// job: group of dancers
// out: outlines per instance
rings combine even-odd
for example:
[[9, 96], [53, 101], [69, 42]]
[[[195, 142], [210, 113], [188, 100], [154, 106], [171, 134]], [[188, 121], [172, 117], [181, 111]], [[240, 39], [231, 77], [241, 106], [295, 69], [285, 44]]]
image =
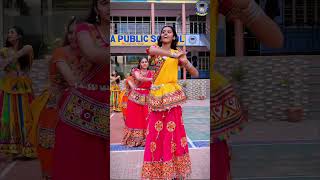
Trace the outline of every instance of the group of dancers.
[[32, 159], [36, 158], [40, 160], [43, 179], [63, 180], [78, 179], [108, 180], [108, 145], [107, 141], [108, 133], [108, 112], [109, 104], [107, 84], [108, 80], [110, 58], [108, 48], [110, 43], [104, 38], [109, 36], [109, 10], [110, 2], [106, 0], [92, 0], [92, 5], [88, 17], [83, 21], [73, 17], [66, 27], [64, 42], [59, 48], [55, 49], [49, 62], [49, 79], [48, 86], [41, 95], [35, 97], [32, 88], [32, 80], [29, 76], [32, 67], [33, 57], [33, 49], [31, 45], [24, 44], [24, 36], [23, 31], [20, 27], [14, 26], [8, 30], [5, 47], [0, 49], [0, 63], [1, 67], [0, 90], [0, 153], [4, 153], [13, 159]]
[[[196, 77], [199, 75], [197, 70], [186, 57], [186, 52], [177, 47], [178, 40], [178, 36], [175, 29], [171, 26], [164, 26], [161, 31], [157, 44], [146, 49], [146, 54], [149, 58], [141, 58], [137, 66], [131, 69], [130, 75], [125, 79], [125, 89], [119, 94], [119, 88], [110, 88], [117, 91], [111, 92], [111, 102], [117, 95], [119, 98], [118, 104], [122, 111], [125, 124], [122, 142], [125, 146], [136, 147], [140, 146], [145, 147], [144, 154], [144, 160], [141, 173], [142, 179], [184, 179], [190, 175], [191, 171], [191, 164], [186, 134], [183, 121], [181, 104], [186, 101], [186, 95], [183, 89], [178, 83], [178, 72], [179, 66], [186, 69], [192, 76]], [[111, 84], [114, 86], [119, 77], [114, 71], [111, 78]]]
[[[141, 59], [137, 68], [133, 68], [130, 75], [126, 81], [126, 91], [122, 93], [113, 93], [121, 90], [111, 88], [111, 93], [106, 85], [109, 78], [109, 67], [110, 61], [109, 44], [106, 40], [110, 31], [109, 26], [109, 13], [110, 2], [106, 0], [92, 0], [92, 5], [88, 17], [84, 22], [73, 17], [66, 28], [64, 44], [53, 52], [49, 65], [49, 86], [40, 96], [34, 97], [32, 87], [32, 81], [29, 75], [32, 67], [33, 57], [33, 47], [23, 43], [24, 34], [22, 29], [16, 26], [9, 29], [6, 40], [5, 47], [0, 49], [0, 64], [1, 70], [0, 89], [0, 153], [11, 155], [13, 159], [26, 159], [38, 157], [41, 163], [43, 179], [65, 180], [76, 179], [84, 179], [101, 180], [108, 179], [108, 134], [109, 102], [108, 93], [112, 98], [110, 104], [115, 103], [114, 99], [121, 97], [122, 101], [115, 104], [113, 110], [120, 111], [122, 106], [125, 124], [123, 144], [130, 146], [145, 146], [142, 170], [142, 179], [186, 179], [191, 172], [191, 164], [186, 134], [183, 122], [181, 104], [186, 101], [186, 94], [178, 83], [178, 66], [185, 68], [194, 76], [198, 76], [198, 72], [187, 59], [185, 51], [177, 48], [178, 37], [174, 28], [170, 26], [163, 26], [157, 44], [146, 49], [146, 55], [151, 58]], [[211, 125], [213, 141], [210, 149], [213, 157], [211, 162], [212, 176], [215, 180], [231, 180], [230, 169], [230, 160], [228, 144], [228, 135], [239, 128], [246, 119], [242, 111], [232, 87], [224, 77], [212, 69], [213, 75], [211, 79]], [[281, 47], [283, 42], [282, 33], [274, 22], [264, 14], [261, 8], [252, 0], [213, 0], [215, 5], [219, 5], [219, 12], [227, 16], [227, 20], [240, 19], [252, 31], [261, 42], [270, 47]], [[235, 108], [233, 112], [225, 116], [218, 110], [226, 108]], [[110, 81], [117, 84], [120, 78], [115, 72]], [[211, 12], [211, 20], [216, 19], [217, 14]], [[217, 32], [216, 26], [212, 26], [212, 33]], [[212, 54], [215, 54], [215, 46], [211, 46]], [[215, 44], [213, 37], [211, 44]]]

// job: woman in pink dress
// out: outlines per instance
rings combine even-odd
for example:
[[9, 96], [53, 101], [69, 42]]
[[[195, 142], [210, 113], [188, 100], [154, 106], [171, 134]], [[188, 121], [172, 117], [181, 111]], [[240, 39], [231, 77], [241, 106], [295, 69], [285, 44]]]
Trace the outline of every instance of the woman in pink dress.
[[179, 65], [186, 68], [192, 76], [198, 76], [198, 72], [188, 60], [184, 52], [177, 48], [178, 37], [174, 28], [170, 26], [166, 26], [162, 28], [158, 41], [158, 46], [153, 46], [147, 49], [147, 53], [151, 56], [152, 62], [155, 66], [155, 74], [153, 78], [153, 86], [150, 92], [149, 107], [151, 111], [148, 120], [147, 136], [144, 154], [144, 160], [142, 170], [142, 179], [159, 179], [187, 178], [191, 173], [191, 162], [188, 148], [187, 137], [183, 122], [181, 105], [185, 102], [187, 98], [182, 88], [178, 83], [178, 71]]
[[142, 58], [139, 62], [138, 68], [134, 69], [132, 73], [135, 80], [135, 88], [132, 89], [129, 95], [127, 105], [127, 117], [125, 123], [124, 136], [123, 140], [123, 144], [133, 147], [138, 146], [145, 146], [145, 134], [147, 126], [148, 106], [147, 101], [152, 83], [152, 78], [153, 74], [152, 71], [148, 70], [149, 64], [148, 60], [146, 58]]
[[77, 55], [79, 62], [79, 66], [76, 72], [81, 81], [64, 91], [58, 105], [59, 117], [59, 121], [55, 133], [56, 134], [55, 143], [53, 169], [53, 180], [69, 180], [73, 179], [80, 180], [105, 180], [109, 179], [108, 172], [108, 139], [108, 130], [109, 104], [108, 91], [106, 86], [109, 76], [109, 52], [107, 40], [109, 33], [109, 1], [105, 0], [93, 0], [91, 11], [86, 23], [78, 24], [76, 28], [76, 41], [79, 47]]

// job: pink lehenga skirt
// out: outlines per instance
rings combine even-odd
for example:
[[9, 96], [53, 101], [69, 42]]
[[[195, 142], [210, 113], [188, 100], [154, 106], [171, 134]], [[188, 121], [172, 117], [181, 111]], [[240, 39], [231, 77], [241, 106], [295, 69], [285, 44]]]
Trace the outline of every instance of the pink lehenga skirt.
[[157, 112], [155, 111], [151, 112], [149, 119], [144, 157], [144, 161], [142, 171], [142, 179], [162, 179], [185, 178], [191, 174], [191, 163], [189, 154], [188, 145], [186, 134], [182, 117], [182, 108], [179, 106], [171, 109], [167, 111]]

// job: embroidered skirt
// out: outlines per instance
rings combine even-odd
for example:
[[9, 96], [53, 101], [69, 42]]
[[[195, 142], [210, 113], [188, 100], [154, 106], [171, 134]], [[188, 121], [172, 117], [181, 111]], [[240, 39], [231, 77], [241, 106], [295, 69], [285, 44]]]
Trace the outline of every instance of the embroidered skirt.
[[123, 142], [124, 145], [127, 145], [132, 147], [135, 146], [144, 146], [145, 144], [145, 139], [146, 135], [145, 134], [147, 127], [148, 107], [147, 103], [147, 99], [148, 91], [143, 92], [143, 91], [137, 92], [139, 91], [132, 91], [129, 96], [128, 98], [127, 107], [127, 115], [125, 123]]
[[31, 102], [33, 98], [31, 93], [18, 94], [8, 93], [2, 91], [0, 95], [0, 102], [1, 100], [0, 109], [0, 153], [6, 153], [18, 155], [32, 158], [36, 157], [36, 150], [34, 146], [30, 142], [30, 133], [33, 123], [31, 111]]
[[117, 85], [112, 85], [110, 89], [111, 94], [110, 95], [110, 104], [111, 110], [119, 112], [121, 111], [120, 103], [119, 98], [120, 100], [120, 95], [121, 91], [119, 86]]
[[182, 117], [182, 109], [179, 105], [167, 111], [155, 112], [154, 111], [150, 113], [148, 126], [147, 133], [146, 143], [144, 155], [144, 161], [142, 169], [142, 179], [163, 179], [184, 178], [188, 177], [191, 173], [191, 163], [189, 154], [187, 138]]
[[41, 113], [39, 118], [40, 118], [38, 127], [38, 142], [39, 144], [37, 148], [38, 157], [41, 165], [42, 173], [42, 177], [48, 179], [52, 178], [53, 155], [54, 150], [55, 136], [55, 129], [58, 122], [58, 114], [57, 109], [53, 108], [45, 108]]

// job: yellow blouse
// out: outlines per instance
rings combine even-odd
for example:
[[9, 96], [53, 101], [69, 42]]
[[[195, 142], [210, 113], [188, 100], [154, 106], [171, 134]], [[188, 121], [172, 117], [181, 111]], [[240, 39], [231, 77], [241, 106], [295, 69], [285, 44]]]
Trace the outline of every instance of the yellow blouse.
[[[184, 91], [178, 83], [178, 59], [167, 57], [163, 57], [157, 56], [159, 57], [153, 57], [153, 61], [156, 67], [155, 72], [153, 85], [155, 88], [150, 91], [149, 105], [152, 111], [163, 111], [168, 110], [181, 104], [185, 102], [187, 98]], [[174, 49], [170, 51], [175, 51]]]
[[[24, 73], [26, 72], [20, 72], [20, 69], [18, 64], [17, 63], [14, 63], [10, 64], [9, 72], [6, 72], [6, 75], [0, 79], [0, 89], [6, 92], [7, 93], [17, 94], [32, 93], [32, 80]], [[8, 54], [8, 48], [2, 48], [0, 51], [3, 56], [4, 54], [4, 57], [5, 59]], [[30, 59], [30, 63], [32, 63], [33, 56], [31, 54]]]

